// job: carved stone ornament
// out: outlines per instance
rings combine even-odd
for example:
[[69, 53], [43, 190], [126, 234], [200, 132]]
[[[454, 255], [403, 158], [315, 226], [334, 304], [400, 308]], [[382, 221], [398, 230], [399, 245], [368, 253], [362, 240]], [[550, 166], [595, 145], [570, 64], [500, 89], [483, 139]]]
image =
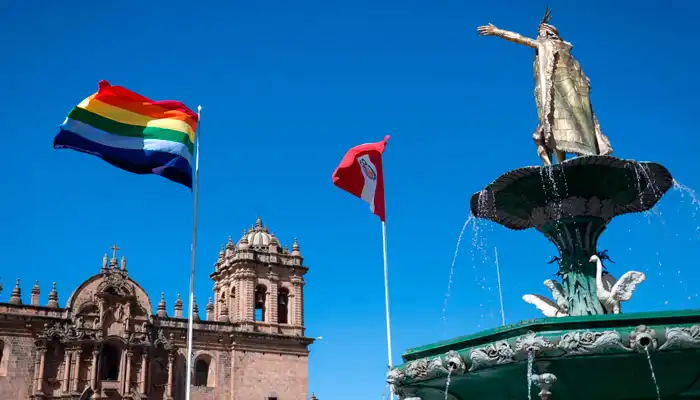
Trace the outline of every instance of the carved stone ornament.
[[572, 355], [580, 355], [602, 353], [610, 349], [631, 350], [624, 346], [619, 332], [614, 331], [602, 331], [598, 332], [586, 331], [581, 331], [569, 332], [563, 335], [557, 346], [557, 347], [565, 352], [567, 356]]
[[498, 341], [484, 347], [470, 350], [469, 357], [472, 364], [469, 371], [472, 371], [493, 366], [506, 364], [514, 362], [514, 351], [506, 341]]
[[129, 333], [128, 343], [132, 345], [151, 346], [158, 337], [149, 330], [146, 322], [143, 322], [142, 324], [134, 326], [134, 332]]
[[694, 325], [689, 327], [675, 327], [666, 329], [665, 334], [666, 341], [659, 349], [660, 351], [667, 350], [694, 348], [700, 348], [700, 325]]
[[658, 346], [658, 342], [656, 332], [652, 329], [647, 326], [643, 325], [639, 325], [629, 336], [629, 347], [639, 352], [644, 353], [647, 351], [655, 351]]
[[125, 272], [118, 270], [111, 270], [106, 273], [103, 280], [100, 284], [97, 289], [97, 293], [102, 293], [106, 290], [110, 288], [114, 289], [117, 294], [123, 296], [129, 296], [134, 294], [133, 285], [129, 281], [128, 276]]
[[79, 340], [94, 340], [98, 341], [102, 339], [102, 332], [98, 330], [87, 329], [81, 326], [79, 327], [68, 322], [57, 322], [52, 325], [45, 324], [43, 330], [38, 335], [38, 339], [46, 341], [51, 341], [56, 340], [62, 343], [67, 343]]
[[541, 336], [537, 336], [535, 332], [529, 332], [525, 335], [521, 336], [516, 339], [515, 346], [515, 353], [521, 355], [527, 355], [528, 352], [532, 351], [533, 355], [537, 355], [541, 351], [545, 349], [555, 348], [555, 345], [543, 337]]
[[173, 334], [170, 335], [170, 337], [166, 338], [163, 329], [159, 329], [156, 338], [153, 343], [156, 347], [160, 345], [162, 345], [165, 350], [170, 351], [174, 350], [175, 348], [173, 341]]

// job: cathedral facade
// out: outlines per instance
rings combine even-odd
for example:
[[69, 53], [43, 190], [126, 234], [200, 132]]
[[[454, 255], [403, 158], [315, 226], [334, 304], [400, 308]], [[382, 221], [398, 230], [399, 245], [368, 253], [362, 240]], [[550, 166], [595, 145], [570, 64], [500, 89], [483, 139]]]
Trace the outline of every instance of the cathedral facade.
[[[39, 305], [40, 288], [37, 281], [31, 292], [31, 304], [23, 304], [19, 279], [7, 300], [0, 298], [0, 399], [90, 399], [113, 400], [124, 399], [179, 400], [185, 398], [186, 372], [187, 319], [183, 317], [183, 302], [179, 295], [173, 304], [173, 313], [169, 314], [164, 293], [160, 294], [154, 307], [151, 299], [141, 286], [129, 276], [125, 256], [118, 260], [117, 247], [113, 245], [111, 258], [105, 254], [99, 273], [87, 279], [73, 292], [61, 308], [54, 283], [46, 305]], [[259, 219], [235, 244], [230, 238], [219, 254], [211, 278], [214, 284], [213, 293], [201, 316], [195, 301], [194, 312], [192, 399], [281, 400], [308, 400], [308, 347], [314, 340], [304, 336], [304, 276], [307, 271], [296, 238], [291, 249], [283, 246]]]

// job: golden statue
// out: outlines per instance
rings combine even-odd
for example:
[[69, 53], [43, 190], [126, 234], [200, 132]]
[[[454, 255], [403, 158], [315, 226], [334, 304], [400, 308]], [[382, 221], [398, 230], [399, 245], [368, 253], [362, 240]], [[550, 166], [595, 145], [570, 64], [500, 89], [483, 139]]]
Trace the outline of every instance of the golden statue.
[[551, 10], [547, 9], [539, 26], [537, 39], [532, 39], [513, 32], [499, 29], [491, 24], [478, 27], [477, 32], [483, 36], [497, 36], [512, 42], [535, 48], [534, 74], [535, 80], [535, 96], [539, 120], [539, 124], [533, 136], [540, 157], [546, 166], [552, 164], [551, 153], [553, 152], [558, 163], [564, 161], [568, 152], [578, 155], [608, 155], [612, 153], [612, 148], [608, 139], [602, 132], [590, 102], [590, 82], [582, 70], [579, 63], [571, 54], [572, 45], [561, 38], [556, 28], [548, 23], [551, 18]]

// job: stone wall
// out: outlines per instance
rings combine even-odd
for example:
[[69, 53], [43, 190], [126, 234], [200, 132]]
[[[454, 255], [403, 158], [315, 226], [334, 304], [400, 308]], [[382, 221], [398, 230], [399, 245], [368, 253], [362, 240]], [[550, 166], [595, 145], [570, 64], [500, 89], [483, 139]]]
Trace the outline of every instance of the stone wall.
[[263, 353], [243, 351], [234, 351], [234, 399], [267, 399], [271, 397], [288, 400], [306, 400], [308, 396], [308, 357], [276, 353]]
[[25, 336], [0, 336], [0, 340], [4, 343], [3, 353], [3, 357], [0, 361], [0, 399], [26, 399], [30, 397], [33, 381], [34, 365], [36, 352], [33, 339]]

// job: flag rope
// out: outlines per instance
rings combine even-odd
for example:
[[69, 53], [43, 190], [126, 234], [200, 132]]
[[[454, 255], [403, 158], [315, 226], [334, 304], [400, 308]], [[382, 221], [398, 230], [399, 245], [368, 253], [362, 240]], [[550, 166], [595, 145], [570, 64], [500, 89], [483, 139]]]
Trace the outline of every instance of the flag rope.
[[[383, 256], [385, 300], [386, 322], [388, 354], [389, 369], [393, 368], [392, 357], [391, 331], [390, 322], [389, 295], [388, 274], [387, 251], [386, 229], [386, 225], [385, 221], [382, 221]], [[390, 388], [390, 399], [393, 400], [394, 396], [393, 385]]]
[[190, 400], [191, 392], [193, 337], [193, 319], [195, 279], [196, 252], [197, 230], [198, 208], [199, 165], [200, 137], [201, 133], [200, 122], [202, 108], [200, 104], [197, 109], [198, 113], [197, 127], [195, 136], [196, 142], [195, 167], [195, 177], [193, 190], [194, 194], [193, 215], [193, 235], [191, 249], [191, 267], [189, 297], [188, 324], [187, 347], [186, 388], [186, 400]]

